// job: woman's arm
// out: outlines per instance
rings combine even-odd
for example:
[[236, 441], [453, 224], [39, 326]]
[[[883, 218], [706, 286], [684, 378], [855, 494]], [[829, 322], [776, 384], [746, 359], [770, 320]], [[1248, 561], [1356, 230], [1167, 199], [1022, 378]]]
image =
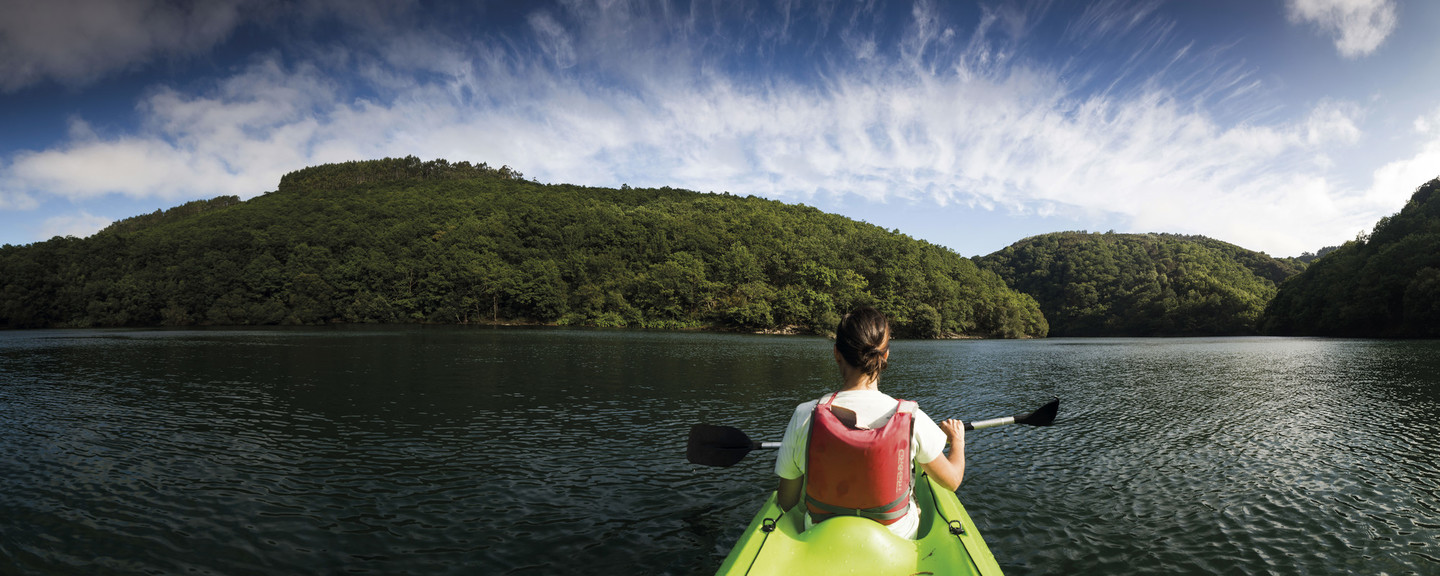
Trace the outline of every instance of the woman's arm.
[[922, 464], [924, 471], [938, 483], [952, 491], [957, 490], [963, 479], [965, 463], [964, 429], [962, 420], [949, 419], [940, 423], [940, 428], [947, 436], [950, 446], [950, 450], [948, 454], [934, 459], [930, 462]]
[[795, 506], [803, 495], [805, 471], [806, 449], [808, 442], [808, 428], [817, 400], [798, 405], [786, 428], [776, 460], [775, 473], [780, 478], [777, 490], [777, 503], [783, 511], [787, 511]]
[[794, 507], [799, 501], [804, 487], [804, 476], [800, 478], [792, 479], [781, 478], [777, 490], [777, 503], [780, 507], [782, 511], [787, 511]]

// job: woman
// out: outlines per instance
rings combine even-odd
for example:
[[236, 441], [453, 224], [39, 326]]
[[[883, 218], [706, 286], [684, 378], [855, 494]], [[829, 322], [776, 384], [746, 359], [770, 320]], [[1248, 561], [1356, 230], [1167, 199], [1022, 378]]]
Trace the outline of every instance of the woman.
[[[888, 318], [874, 308], [862, 307], [848, 314], [837, 327], [834, 355], [844, 381], [839, 391], [799, 405], [795, 410], [782, 440], [775, 471], [779, 475], [778, 504], [788, 511], [804, 500], [807, 527], [836, 515], [859, 515], [879, 521], [896, 534], [913, 540], [918, 530], [920, 511], [911, 494], [913, 461], [947, 490], [957, 490], [964, 473], [964, 430], [962, 421], [949, 419], [937, 425], [911, 402], [898, 401], [878, 390], [879, 376], [888, 363], [890, 335]], [[948, 456], [943, 452], [947, 439], [951, 446]]]

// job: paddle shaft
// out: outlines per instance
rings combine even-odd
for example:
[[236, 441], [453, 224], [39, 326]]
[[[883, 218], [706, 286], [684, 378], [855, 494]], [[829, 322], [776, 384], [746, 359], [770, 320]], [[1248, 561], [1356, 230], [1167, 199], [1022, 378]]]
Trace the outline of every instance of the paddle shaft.
[[1012, 416], [1008, 417], [997, 418], [964, 423], [964, 427], [966, 431], [970, 431], [1012, 424], [1016, 422], [1016, 418]]
[[[750, 451], [758, 449], [779, 449], [781, 442], [765, 442], [753, 441], [742, 431], [731, 427], [705, 424], [694, 424], [691, 430], [687, 451], [687, 459], [692, 463], [710, 466], [727, 467], [739, 462]], [[1059, 397], [1031, 413], [964, 423], [964, 429], [968, 431], [1019, 423], [1032, 426], [1048, 426], [1052, 424], [1058, 411]]]

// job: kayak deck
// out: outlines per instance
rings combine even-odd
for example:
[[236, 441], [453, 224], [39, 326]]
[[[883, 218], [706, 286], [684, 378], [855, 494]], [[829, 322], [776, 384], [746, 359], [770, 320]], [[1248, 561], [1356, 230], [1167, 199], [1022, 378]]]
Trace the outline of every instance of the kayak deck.
[[750, 575], [847, 574], [912, 576], [918, 574], [999, 576], [1002, 572], [975, 525], [954, 493], [936, 485], [928, 476], [920, 473], [915, 484], [915, 499], [922, 511], [919, 530], [915, 541], [898, 537], [877, 522], [857, 517], [835, 517], [803, 531], [803, 508], [798, 506], [789, 513], [782, 513], [772, 493], [740, 538], [718, 571], [718, 575]]

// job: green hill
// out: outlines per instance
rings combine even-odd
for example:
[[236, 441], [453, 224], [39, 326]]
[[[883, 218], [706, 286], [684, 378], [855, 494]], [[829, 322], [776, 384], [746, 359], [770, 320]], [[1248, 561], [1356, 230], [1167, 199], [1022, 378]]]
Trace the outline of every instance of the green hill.
[[998, 337], [1044, 337], [1047, 327], [1034, 299], [1009, 289], [998, 276], [947, 249], [809, 207], [756, 198], [668, 189], [611, 189], [534, 183], [507, 168], [407, 158], [317, 166], [284, 176], [278, 190], [243, 202], [227, 196], [121, 221], [88, 239], [58, 238], [30, 245], [0, 247], [0, 327], [313, 324], [338, 322], [433, 323], [519, 322], [628, 327], [829, 330], [844, 309], [870, 303], [891, 314], [900, 330], [912, 336], [970, 335]]
[[978, 260], [983, 268], [999, 273], [1012, 287], [1037, 299], [1049, 323], [1051, 336], [1168, 336], [1253, 334], [1257, 331], [1259, 318], [1279, 283], [1299, 272], [1296, 264], [1205, 237], [1162, 234], [1132, 234], [1061, 232], [1028, 238]]
[[1262, 325], [1267, 333], [1282, 335], [1311, 335], [1357, 337], [1440, 337], [1440, 178], [1421, 185], [1400, 212], [1380, 220], [1369, 235], [1347, 243], [1315, 262], [1302, 274], [1284, 283], [1266, 311]]

